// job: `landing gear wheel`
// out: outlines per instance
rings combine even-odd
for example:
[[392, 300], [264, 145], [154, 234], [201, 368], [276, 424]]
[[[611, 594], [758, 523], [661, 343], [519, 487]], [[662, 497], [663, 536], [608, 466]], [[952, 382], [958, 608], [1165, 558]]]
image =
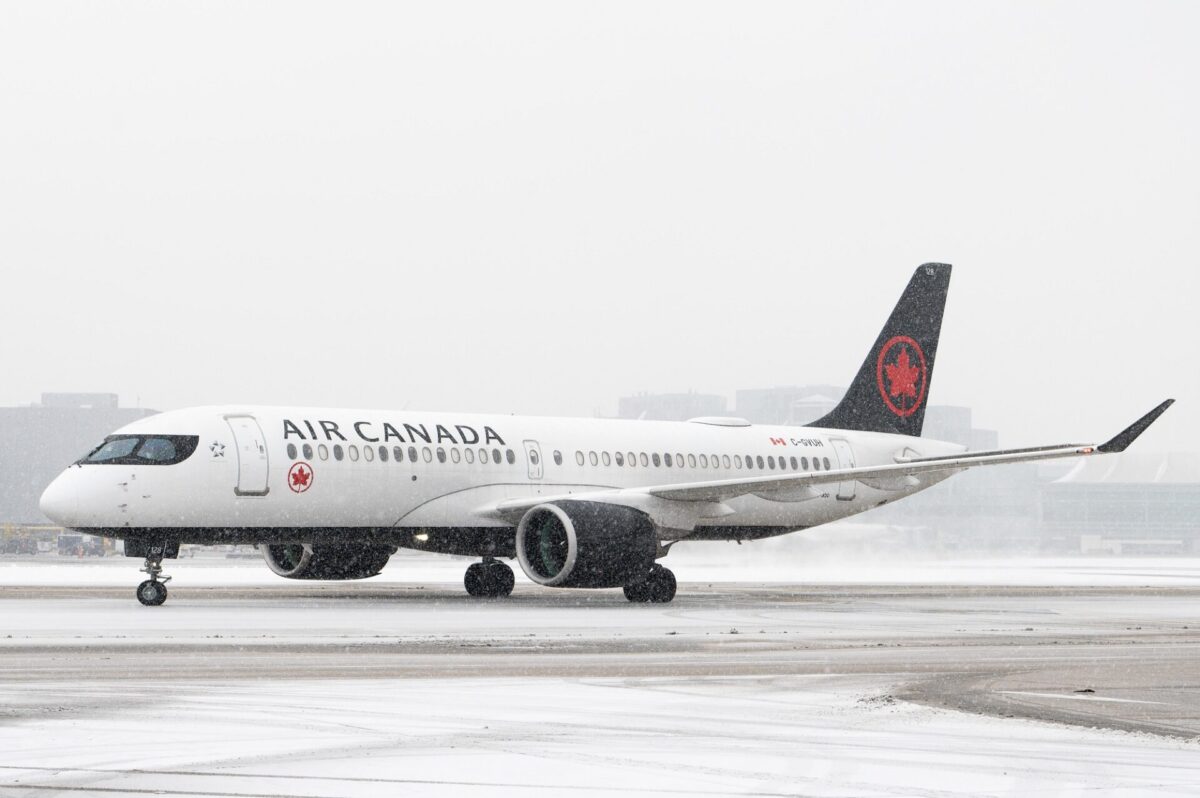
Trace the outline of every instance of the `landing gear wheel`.
[[663, 567], [656, 565], [647, 581], [650, 586], [650, 593], [649, 600], [654, 603], [670, 603], [676, 595], [677, 581], [672, 571]]
[[648, 575], [641, 580], [624, 585], [624, 595], [630, 602], [639, 603], [670, 603], [676, 594], [677, 582], [673, 572], [658, 564], [654, 564]]
[[160, 606], [165, 602], [168, 596], [166, 585], [162, 582], [154, 580], [146, 580], [139, 585], [136, 592], [137, 597], [140, 603], [147, 606]]
[[501, 597], [510, 595], [515, 585], [515, 576], [511, 568], [503, 563], [492, 561], [472, 564], [468, 568], [464, 577], [464, 586], [469, 595], [477, 597]]

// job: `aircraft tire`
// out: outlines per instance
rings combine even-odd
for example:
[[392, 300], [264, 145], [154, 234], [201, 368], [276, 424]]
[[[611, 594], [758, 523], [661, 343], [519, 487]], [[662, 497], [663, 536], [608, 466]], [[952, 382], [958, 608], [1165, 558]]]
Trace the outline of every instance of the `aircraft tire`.
[[664, 567], [655, 565], [645, 583], [648, 587], [649, 601], [653, 603], [670, 603], [676, 595], [677, 581], [672, 571]]
[[511, 567], [504, 563], [494, 562], [488, 568], [487, 580], [491, 589], [488, 595], [495, 597], [506, 597], [512, 594], [515, 584], [515, 575]]
[[484, 563], [474, 563], [467, 568], [464, 578], [464, 587], [469, 595], [475, 597], [482, 597], [487, 595], [488, 581]]
[[515, 585], [515, 576], [511, 568], [504, 563], [496, 562], [489, 563], [476, 563], [469, 566], [464, 577], [464, 586], [469, 595], [476, 597], [486, 597], [490, 598], [503, 597], [510, 595]]
[[138, 599], [140, 603], [146, 606], [160, 606], [166, 601], [168, 594], [167, 588], [164, 583], [154, 580], [145, 580], [138, 587], [136, 593]]
[[622, 589], [627, 600], [633, 603], [643, 603], [649, 601], [649, 596], [648, 585], [646, 581], [627, 584]]

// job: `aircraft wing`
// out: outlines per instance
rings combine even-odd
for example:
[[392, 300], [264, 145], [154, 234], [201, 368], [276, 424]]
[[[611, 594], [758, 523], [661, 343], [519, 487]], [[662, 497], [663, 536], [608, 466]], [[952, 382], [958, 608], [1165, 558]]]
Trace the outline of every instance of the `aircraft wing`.
[[564, 499], [588, 500], [627, 505], [646, 510], [659, 521], [669, 520], [661, 516], [677, 516], [682, 509], [676, 504], [674, 513], [662, 505], [680, 503], [708, 504], [707, 508], [696, 507], [698, 517], [719, 517], [733, 512], [730, 508], [721, 509], [722, 502], [744, 495], [755, 495], [783, 500], [803, 500], [806, 490], [820, 486], [855, 479], [869, 486], [897, 489], [918, 484], [915, 478], [927, 473], [962, 470], [973, 467], [1122, 452], [1175, 401], [1168, 399], [1108, 441], [1100, 444], [1064, 444], [1014, 449], [1003, 449], [924, 458], [899, 458], [892, 464], [841, 469], [799, 474], [783, 474], [622, 489], [597, 490], [553, 497], [524, 498], [502, 502], [484, 510], [487, 516], [516, 519], [532, 506]]

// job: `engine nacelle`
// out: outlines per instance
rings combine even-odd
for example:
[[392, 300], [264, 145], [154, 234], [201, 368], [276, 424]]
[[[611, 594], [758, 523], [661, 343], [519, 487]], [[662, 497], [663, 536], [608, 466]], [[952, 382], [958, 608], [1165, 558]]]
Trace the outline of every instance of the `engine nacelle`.
[[269, 568], [275, 573], [285, 578], [317, 580], [345, 580], [366, 578], [378, 574], [396, 551], [395, 547], [363, 544], [326, 544], [289, 543], [285, 544], [260, 544], [260, 549]]
[[515, 540], [517, 556], [524, 573], [534, 582], [545, 586], [599, 588], [623, 586], [649, 573], [658, 551], [654, 525], [646, 514], [631, 508], [598, 502], [565, 500], [539, 505], [529, 510], [519, 522]]

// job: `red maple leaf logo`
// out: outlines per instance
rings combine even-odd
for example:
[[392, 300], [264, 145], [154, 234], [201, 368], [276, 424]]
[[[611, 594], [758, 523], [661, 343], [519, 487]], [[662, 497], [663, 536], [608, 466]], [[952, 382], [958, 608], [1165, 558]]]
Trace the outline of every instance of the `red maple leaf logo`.
[[915, 400], [917, 396], [916, 382], [920, 374], [920, 369], [911, 364], [907, 347], [902, 346], [900, 354], [895, 364], [883, 364], [890, 384], [890, 393], [892, 397], [906, 396]]
[[306, 487], [308, 484], [311, 477], [311, 472], [303, 468], [297, 468], [292, 474], [292, 484], [297, 487]]

